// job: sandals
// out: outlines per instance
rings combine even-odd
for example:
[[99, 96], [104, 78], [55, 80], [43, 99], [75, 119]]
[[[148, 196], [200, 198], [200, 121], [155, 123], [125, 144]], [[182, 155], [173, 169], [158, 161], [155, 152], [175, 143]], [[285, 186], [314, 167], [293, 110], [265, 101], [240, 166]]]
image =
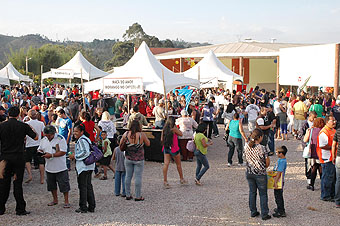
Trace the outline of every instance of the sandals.
[[195, 179], [195, 184], [199, 186], [201, 186], [202, 185], [199, 180]]
[[59, 204], [55, 202], [51, 202], [47, 204], [49, 205], [47, 206], [53, 206]]
[[144, 201], [144, 198], [142, 197], [138, 198], [133, 199], [136, 201]]
[[63, 208], [70, 208], [72, 206], [68, 203], [66, 204], [64, 204]]
[[188, 181], [184, 179], [181, 179], [180, 182], [181, 185], [187, 185], [188, 183]]
[[168, 182], [164, 182], [164, 189], [170, 189], [171, 187], [169, 183]]
[[100, 180], [105, 180], [109, 179], [105, 176], [104, 176], [100, 178], [98, 179]]

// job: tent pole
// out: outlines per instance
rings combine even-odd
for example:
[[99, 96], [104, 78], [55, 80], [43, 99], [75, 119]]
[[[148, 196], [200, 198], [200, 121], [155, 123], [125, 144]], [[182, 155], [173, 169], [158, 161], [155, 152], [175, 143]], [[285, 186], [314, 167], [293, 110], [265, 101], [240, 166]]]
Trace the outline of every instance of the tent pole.
[[42, 78], [43, 70], [43, 66], [42, 64], [40, 70], [41, 68], [41, 93], [43, 96], [43, 76]]
[[81, 84], [82, 94], [83, 102], [83, 106], [86, 112], [85, 96], [83, 82], [83, 78], [82, 69], [80, 69], [81, 73]]
[[130, 96], [128, 93], [127, 98], [128, 112], [129, 115], [130, 113]]
[[279, 76], [279, 56], [277, 56], [277, 66], [276, 81], [276, 94], [278, 98], [280, 91]]
[[168, 107], [167, 100], [166, 91], [165, 84], [164, 75], [164, 71], [162, 68], [162, 73], [163, 87], [164, 91], [165, 105], [165, 110], [166, 110], [165, 114], [167, 119], [168, 119]]
[[338, 97], [339, 83], [339, 60], [340, 48], [339, 44], [336, 44], [335, 49], [335, 65], [334, 82], [334, 97], [336, 98]]
[[6, 71], [9, 84], [10, 87], [10, 83], [9, 76], [8, 67], [6, 67]]

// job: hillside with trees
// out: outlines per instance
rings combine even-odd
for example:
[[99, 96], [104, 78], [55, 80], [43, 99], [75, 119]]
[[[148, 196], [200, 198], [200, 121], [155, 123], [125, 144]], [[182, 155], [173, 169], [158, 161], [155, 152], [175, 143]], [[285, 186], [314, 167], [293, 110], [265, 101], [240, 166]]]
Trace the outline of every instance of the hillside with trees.
[[207, 43], [192, 43], [177, 39], [173, 40], [168, 39], [164, 40], [160, 40], [155, 36], [146, 34], [140, 24], [134, 23], [128, 28], [122, 36], [123, 40], [115, 39], [107, 39], [101, 40], [95, 39], [91, 42], [78, 42], [66, 40], [64, 41], [53, 41], [44, 36], [37, 34], [31, 34], [18, 37], [0, 35], [0, 68], [4, 67], [9, 61], [21, 72], [25, 74], [26, 61], [26, 57], [29, 59], [28, 66], [29, 75], [37, 81], [40, 79], [40, 65], [43, 65], [43, 72], [49, 71], [52, 68], [57, 68], [64, 64], [72, 58], [77, 51], [81, 51], [84, 56], [95, 66], [103, 70], [109, 70], [115, 67], [124, 65], [131, 57], [134, 53], [134, 48], [138, 48], [141, 43], [145, 41], [149, 47], [166, 48], [188, 48], [197, 46], [210, 45]]

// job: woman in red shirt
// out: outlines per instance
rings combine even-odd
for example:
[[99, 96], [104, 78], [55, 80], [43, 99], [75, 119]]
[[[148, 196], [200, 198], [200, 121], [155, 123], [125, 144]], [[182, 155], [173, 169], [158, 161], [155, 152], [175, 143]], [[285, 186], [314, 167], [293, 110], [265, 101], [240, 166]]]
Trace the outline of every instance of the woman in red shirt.
[[85, 128], [85, 131], [89, 134], [89, 138], [91, 141], [92, 142], [96, 142], [94, 141], [98, 140], [101, 130], [100, 129], [91, 119], [90, 113], [86, 112], [83, 119], [84, 120], [82, 124], [84, 124]]
[[154, 101], [151, 99], [150, 98], [148, 105], [146, 109], [147, 117], [151, 117], [155, 116], [153, 114], [153, 110], [155, 106], [154, 105]]

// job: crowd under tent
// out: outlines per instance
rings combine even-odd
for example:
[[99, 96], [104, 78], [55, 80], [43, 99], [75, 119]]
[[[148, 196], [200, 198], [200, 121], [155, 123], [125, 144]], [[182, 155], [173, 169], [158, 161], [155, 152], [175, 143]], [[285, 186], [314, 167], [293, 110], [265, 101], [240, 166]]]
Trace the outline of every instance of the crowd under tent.
[[280, 49], [279, 82], [280, 85], [295, 86], [300, 87], [304, 86], [321, 87], [334, 87], [335, 95], [338, 95], [339, 79], [339, 44], [326, 44], [322, 45], [317, 45], [291, 48]]
[[85, 84], [85, 91], [87, 92], [95, 90], [101, 90], [105, 92], [105, 87], [110, 86], [112, 81], [112, 80], [123, 79], [133, 79], [138, 78], [142, 80], [143, 88], [145, 90], [163, 94], [168, 93], [174, 89], [183, 86], [187, 85], [199, 88], [199, 81], [196, 79], [187, 78], [182, 75], [184, 74], [177, 74], [171, 71], [161, 64], [154, 56], [145, 42], [143, 42], [140, 46], [136, 52], [132, 57], [126, 64], [121, 67], [115, 68], [114, 73], [111, 74], [103, 78], [92, 81]]
[[53, 78], [65, 78], [69, 79], [78, 78], [84, 79], [88, 81], [102, 77], [103, 77], [109, 74], [99, 69], [93, 65], [82, 55], [80, 51], [78, 51], [72, 59], [68, 62], [62, 66], [56, 69], [51, 69], [51, 71], [42, 74], [42, 79]]
[[33, 80], [28, 77], [30, 76], [23, 75], [19, 72], [16, 69], [10, 61], [5, 67], [0, 70], [0, 83], [3, 84], [8, 85], [11, 83], [8, 81], [12, 80], [20, 82], [33, 82]]
[[233, 72], [222, 63], [216, 56], [211, 49], [202, 60], [193, 67], [183, 73], [185, 77], [196, 79], [200, 80], [201, 88], [205, 88], [218, 87], [220, 83], [226, 88], [233, 91], [233, 84], [235, 80], [243, 81], [243, 77]]

